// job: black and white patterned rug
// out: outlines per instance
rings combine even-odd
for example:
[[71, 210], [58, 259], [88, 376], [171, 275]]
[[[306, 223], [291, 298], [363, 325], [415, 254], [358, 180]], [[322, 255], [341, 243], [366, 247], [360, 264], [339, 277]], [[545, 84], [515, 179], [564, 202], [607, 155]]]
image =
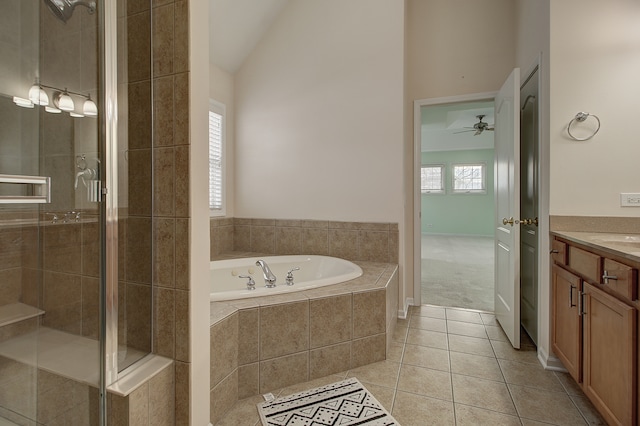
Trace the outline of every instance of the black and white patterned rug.
[[339, 382], [269, 401], [259, 403], [258, 408], [263, 426], [338, 426], [354, 426], [358, 425], [377, 426], [384, 426], [399, 425], [393, 418], [356, 378], [351, 378]]

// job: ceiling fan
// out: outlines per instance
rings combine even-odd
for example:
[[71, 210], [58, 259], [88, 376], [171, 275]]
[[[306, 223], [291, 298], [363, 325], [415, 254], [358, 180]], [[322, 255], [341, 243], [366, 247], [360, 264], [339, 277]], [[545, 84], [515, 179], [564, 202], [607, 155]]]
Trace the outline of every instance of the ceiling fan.
[[458, 132], [454, 132], [454, 134], [475, 131], [474, 136], [479, 135], [485, 130], [490, 131], [494, 131], [494, 127], [483, 121], [483, 118], [486, 116], [482, 114], [478, 115], [475, 116], [477, 117], [479, 121], [472, 126], [474, 127], [464, 127], [469, 129], [471, 130], [465, 130]]

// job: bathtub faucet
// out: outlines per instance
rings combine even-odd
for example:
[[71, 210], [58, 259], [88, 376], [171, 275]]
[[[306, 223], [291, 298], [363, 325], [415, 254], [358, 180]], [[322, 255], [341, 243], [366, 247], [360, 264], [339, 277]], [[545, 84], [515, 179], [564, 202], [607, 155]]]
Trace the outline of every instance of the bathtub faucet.
[[260, 260], [256, 261], [256, 266], [258, 266], [262, 269], [266, 287], [271, 288], [275, 287], [276, 285], [276, 277], [272, 272], [267, 264], [264, 260]]

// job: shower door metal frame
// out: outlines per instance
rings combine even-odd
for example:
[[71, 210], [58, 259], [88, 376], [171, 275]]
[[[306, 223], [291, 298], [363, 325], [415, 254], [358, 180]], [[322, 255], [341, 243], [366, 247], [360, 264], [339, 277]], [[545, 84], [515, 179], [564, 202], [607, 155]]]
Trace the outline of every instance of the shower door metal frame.
[[99, 143], [101, 160], [104, 167], [104, 173], [102, 177], [101, 204], [101, 221], [100, 232], [101, 236], [100, 285], [100, 425], [107, 425], [106, 388], [118, 379], [118, 195], [117, 178], [118, 174], [117, 137], [118, 122], [117, 99], [117, 2], [109, 0], [98, 0], [99, 57], [102, 78], [99, 79], [100, 100], [99, 129]]

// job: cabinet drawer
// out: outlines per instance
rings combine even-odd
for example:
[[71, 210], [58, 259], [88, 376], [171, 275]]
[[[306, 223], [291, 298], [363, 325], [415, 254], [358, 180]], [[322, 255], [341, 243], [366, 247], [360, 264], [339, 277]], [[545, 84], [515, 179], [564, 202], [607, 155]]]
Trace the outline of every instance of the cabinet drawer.
[[618, 294], [630, 300], [637, 300], [637, 270], [627, 265], [622, 264], [613, 260], [605, 258], [604, 261], [603, 275], [601, 283]]
[[569, 246], [568, 251], [568, 265], [570, 267], [592, 283], [600, 283], [602, 278], [602, 266], [601, 257], [597, 255], [573, 246]]
[[553, 261], [559, 264], [566, 265], [567, 263], [567, 243], [554, 239], [552, 242], [552, 250], [551, 252]]

